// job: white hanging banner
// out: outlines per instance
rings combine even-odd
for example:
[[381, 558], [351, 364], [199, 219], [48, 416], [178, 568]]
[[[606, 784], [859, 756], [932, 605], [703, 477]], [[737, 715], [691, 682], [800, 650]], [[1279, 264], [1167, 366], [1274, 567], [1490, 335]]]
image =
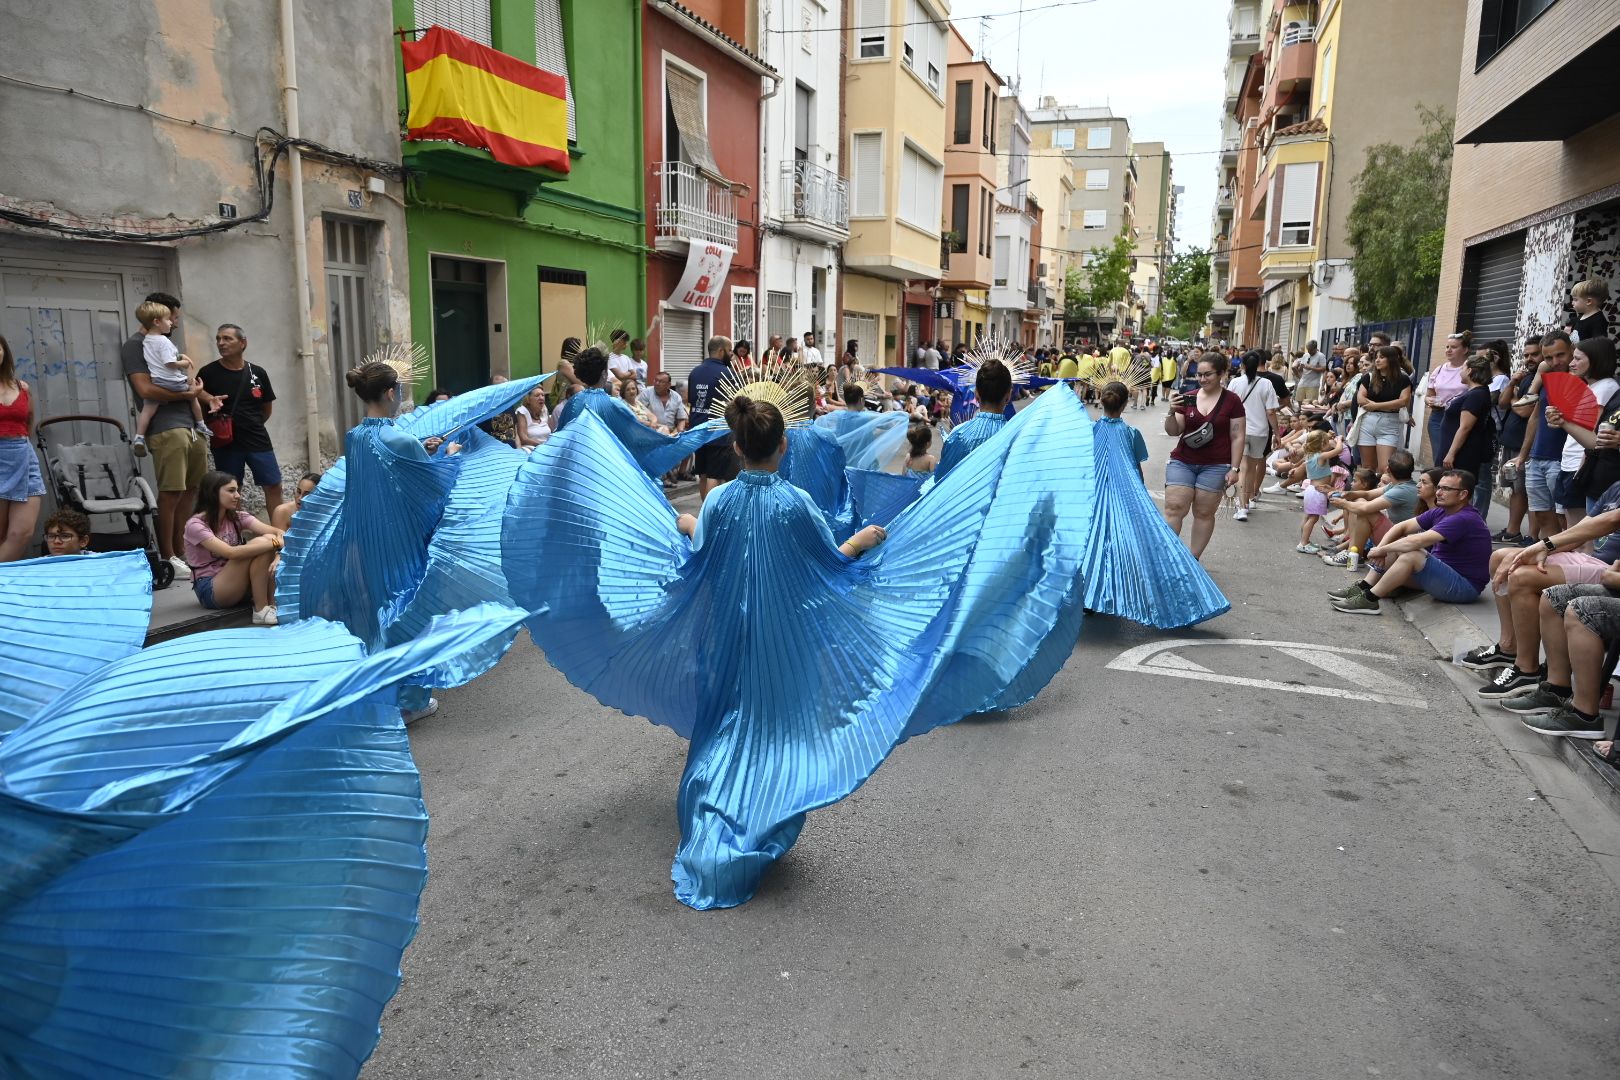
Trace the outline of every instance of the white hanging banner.
[[714, 312], [726, 279], [734, 252], [732, 248], [721, 244], [693, 241], [689, 245], [687, 267], [669, 302], [673, 305], [704, 312]]

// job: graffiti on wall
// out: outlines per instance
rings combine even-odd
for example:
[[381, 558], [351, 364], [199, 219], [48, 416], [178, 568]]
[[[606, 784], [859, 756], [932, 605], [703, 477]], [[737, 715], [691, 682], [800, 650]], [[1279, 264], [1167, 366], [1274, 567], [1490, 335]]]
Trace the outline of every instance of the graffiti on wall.
[[1569, 325], [1573, 318], [1570, 303], [1570, 289], [1578, 282], [1594, 276], [1608, 282], [1612, 298], [1603, 306], [1613, 335], [1620, 319], [1620, 210], [1598, 209], [1557, 217], [1527, 229], [1525, 251], [1515, 330], [1518, 341]]

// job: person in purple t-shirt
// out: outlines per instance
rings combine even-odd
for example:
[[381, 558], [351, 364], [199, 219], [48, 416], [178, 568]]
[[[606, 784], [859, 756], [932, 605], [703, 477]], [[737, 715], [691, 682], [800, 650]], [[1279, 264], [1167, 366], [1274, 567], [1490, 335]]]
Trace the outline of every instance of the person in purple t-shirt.
[[1391, 528], [1379, 544], [1367, 552], [1369, 570], [1364, 580], [1330, 594], [1335, 609], [1346, 613], [1379, 615], [1380, 600], [1406, 584], [1421, 589], [1442, 602], [1465, 603], [1476, 601], [1489, 579], [1492, 544], [1487, 524], [1470, 502], [1476, 483], [1474, 476], [1465, 470], [1446, 470], [1435, 488], [1436, 508]]

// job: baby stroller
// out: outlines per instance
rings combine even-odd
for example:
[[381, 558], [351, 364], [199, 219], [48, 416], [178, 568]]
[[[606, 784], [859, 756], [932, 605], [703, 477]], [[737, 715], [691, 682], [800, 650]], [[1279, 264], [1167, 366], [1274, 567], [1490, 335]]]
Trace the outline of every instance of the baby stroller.
[[[57, 505], [92, 516], [91, 551], [145, 550], [152, 571], [155, 589], [167, 588], [174, 580], [174, 567], [159, 554], [156, 542], [157, 500], [151, 488], [139, 473], [129, 437], [119, 420], [103, 416], [75, 414], [49, 418], [36, 423], [38, 446], [50, 472]], [[117, 432], [118, 442], [91, 442], [69, 443], [51, 440], [48, 433], [51, 426], [76, 423], [107, 425]], [[95, 528], [95, 514], [123, 518], [124, 531], [100, 531]]]

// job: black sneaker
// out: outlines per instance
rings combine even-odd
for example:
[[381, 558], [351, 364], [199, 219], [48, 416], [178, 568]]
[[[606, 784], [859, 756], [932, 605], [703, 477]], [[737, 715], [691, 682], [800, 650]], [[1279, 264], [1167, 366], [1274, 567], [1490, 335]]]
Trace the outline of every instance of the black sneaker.
[[1553, 713], [1543, 716], [1523, 716], [1520, 722], [1530, 730], [1547, 735], [1596, 740], [1604, 738], [1604, 725], [1601, 719], [1589, 721], [1579, 715], [1570, 704], [1566, 703]]
[[1526, 538], [1519, 534], [1509, 532], [1504, 528], [1491, 537], [1492, 543], [1498, 545], [1521, 545]]
[[1527, 688], [1497, 700], [1497, 704], [1505, 710], [1524, 716], [1538, 716], [1551, 714], [1569, 702], [1569, 693], [1561, 694], [1549, 689], [1544, 681], [1531, 688]]
[[1502, 698], [1524, 688], [1537, 685], [1541, 680], [1541, 672], [1526, 673], [1520, 671], [1515, 667], [1510, 665], [1498, 671], [1492, 681], [1476, 689], [1476, 694], [1483, 699], [1492, 700]]
[[1502, 651], [1496, 643], [1472, 650], [1456, 661], [1460, 666], [1479, 671], [1487, 671], [1514, 665], [1515, 657]]

